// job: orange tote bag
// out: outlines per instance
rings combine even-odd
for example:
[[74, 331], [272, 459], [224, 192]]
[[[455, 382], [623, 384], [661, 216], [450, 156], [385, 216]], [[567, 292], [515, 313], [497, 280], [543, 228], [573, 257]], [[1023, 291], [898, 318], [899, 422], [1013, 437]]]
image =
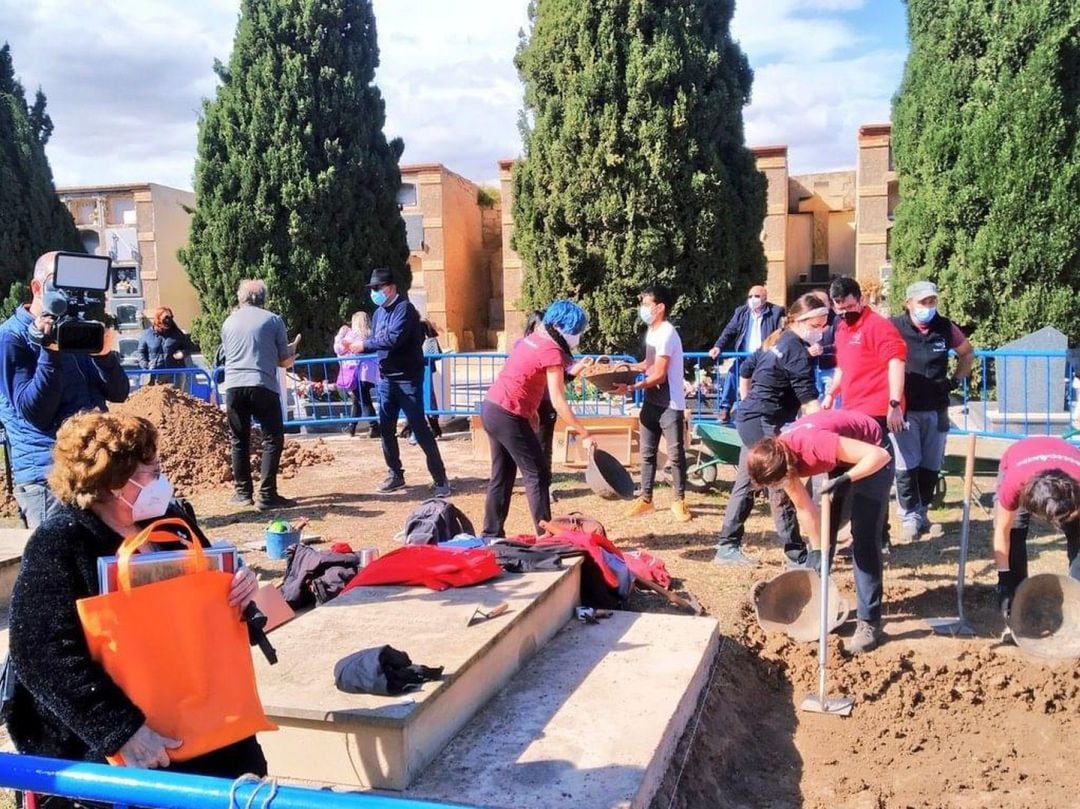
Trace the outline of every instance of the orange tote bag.
[[130, 558], [161, 525], [172, 524], [193, 532], [181, 519], [162, 519], [123, 541], [117, 555], [117, 592], [77, 600], [77, 608], [91, 655], [144, 714], [148, 725], [161, 735], [183, 741], [182, 746], [168, 753], [173, 761], [184, 761], [221, 748], [259, 732], [277, 729], [265, 715], [257, 691], [247, 631], [237, 608], [227, 604], [232, 574], [210, 570], [199, 541], [194, 540], [188, 549], [187, 572], [172, 578], [132, 588]]

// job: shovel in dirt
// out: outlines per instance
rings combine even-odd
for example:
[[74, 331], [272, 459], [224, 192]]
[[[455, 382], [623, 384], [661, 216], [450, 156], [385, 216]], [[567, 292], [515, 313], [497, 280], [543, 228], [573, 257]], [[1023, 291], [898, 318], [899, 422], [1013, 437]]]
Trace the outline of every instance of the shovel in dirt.
[[824, 492], [821, 497], [821, 548], [820, 593], [819, 674], [818, 690], [816, 694], [808, 694], [801, 702], [800, 709], [804, 711], [845, 717], [851, 713], [853, 706], [853, 699], [846, 697], [829, 697], [826, 692], [827, 676], [827, 645], [829, 629], [829, 577], [830, 559], [829, 546], [831, 539], [831, 492]]
[[963, 492], [962, 521], [959, 558], [956, 584], [957, 604], [957, 618], [944, 618], [928, 619], [924, 622], [935, 634], [956, 637], [972, 637], [976, 634], [965, 618], [963, 601], [970, 530], [970, 507], [972, 496], [976, 449], [976, 434], [969, 434], [967, 442]]

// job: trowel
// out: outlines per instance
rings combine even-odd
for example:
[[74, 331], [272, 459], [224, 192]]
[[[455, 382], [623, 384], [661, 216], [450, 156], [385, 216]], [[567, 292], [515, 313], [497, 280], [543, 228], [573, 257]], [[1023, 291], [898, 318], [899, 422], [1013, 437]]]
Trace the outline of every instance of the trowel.
[[959, 558], [956, 584], [957, 604], [957, 618], [928, 618], [925, 622], [935, 634], [956, 637], [973, 637], [976, 633], [965, 618], [963, 601], [970, 530], [970, 507], [973, 489], [976, 449], [976, 435], [973, 433], [968, 436], [966, 455], [963, 492], [962, 521]]
[[804, 697], [800, 705], [800, 710], [830, 715], [849, 716], [853, 708], [853, 700], [848, 697], [829, 697], [826, 690], [827, 676], [827, 644], [830, 627], [829, 600], [829, 578], [832, 504], [831, 492], [823, 492], [820, 501], [821, 517], [820, 521], [821, 529], [820, 601], [819, 672], [818, 690], [816, 694], [810, 694]]

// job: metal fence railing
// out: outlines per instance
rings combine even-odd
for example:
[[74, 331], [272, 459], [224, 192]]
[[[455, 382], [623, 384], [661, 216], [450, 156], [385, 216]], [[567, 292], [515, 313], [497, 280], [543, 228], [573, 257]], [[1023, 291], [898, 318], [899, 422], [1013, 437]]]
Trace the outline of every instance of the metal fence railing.
[[32, 792], [36, 795], [47, 795], [111, 803], [117, 809], [140, 807], [147, 809], [241, 809], [245, 807], [265, 807], [269, 809], [468, 809], [460, 804], [450, 805], [373, 793], [345, 792], [260, 781], [251, 776], [233, 781], [226, 779], [177, 773], [166, 770], [149, 770], [71, 761], [0, 752], [0, 788]]
[[[950, 414], [955, 431], [990, 437], [1015, 438], [1031, 434], [1070, 434], [1080, 426], [1080, 380], [1075, 379], [1078, 368], [1066, 351], [976, 350], [972, 378], [954, 393]], [[376, 420], [373, 412], [354, 411], [353, 395], [335, 385], [343, 362], [374, 362], [374, 355], [300, 359], [288, 373], [281, 376], [286, 427], [319, 430]], [[506, 361], [506, 353], [470, 352], [428, 355], [423, 379], [425, 410], [431, 416], [466, 417], [478, 414], [481, 402]], [[705, 352], [684, 353], [684, 378], [692, 421], [716, 421], [721, 410], [736, 406], [739, 368], [748, 355], [744, 352], [725, 352], [714, 360]], [[221, 403], [216, 377], [220, 369], [196, 367], [158, 371], [126, 369], [133, 389], [149, 384], [173, 383], [205, 401]], [[575, 412], [587, 416], [620, 416], [642, 401], [640, 393], [632, 398], [604, 395], [582, 379], [569, 384], [566, 393]], [[823, 393], [828, 390], [833, 370], [818, 370], [818, 388]], [[615, 360], [635, 361], [633, 357], [618, 355]]]

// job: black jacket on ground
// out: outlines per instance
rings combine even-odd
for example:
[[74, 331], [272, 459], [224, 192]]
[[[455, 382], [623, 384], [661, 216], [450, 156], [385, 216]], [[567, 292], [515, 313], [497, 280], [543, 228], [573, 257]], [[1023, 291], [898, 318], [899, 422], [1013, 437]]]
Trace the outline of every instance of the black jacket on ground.
[[[76, 608], [76, 599], [98, 595], [97, 558], [115, 554], [123, 540], [91, 511], [64, 506], [52, 514], [28, 539], [10, 606], [10, 654], [18, 682], [8, 724], [10, 734], [19, 752], [64, 759], [98, 761], [118, 751], [145, 721], [144, 715], [90, 656]], [[221, 753], [236, 757], [236, 750], [261, 755], [253, 738], [173, 767], [187, 772], [213, 770]], [[193, 514], [178, 500], [169, 509], [168, 516], [182, 516], [194, 529], [201, 542], [207, 542], [194, 523]], [[154, 544], [153, 550], [178, 550], [181, 544]]]

